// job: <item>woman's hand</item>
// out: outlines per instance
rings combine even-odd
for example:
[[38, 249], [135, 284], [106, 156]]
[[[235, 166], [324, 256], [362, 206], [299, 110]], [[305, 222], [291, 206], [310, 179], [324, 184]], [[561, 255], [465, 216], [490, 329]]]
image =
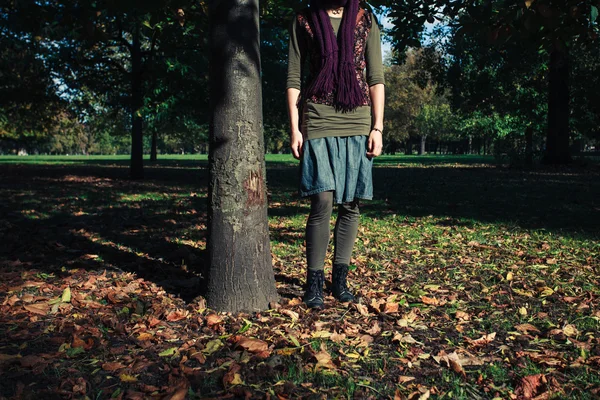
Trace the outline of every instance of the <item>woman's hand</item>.
[[368, 141], [367, 152], [367, 156], [369, 159], [381, 155], [383, 146], [382, 141], [382, 133], [378, 130], [373, 129], [370, 133]]
[[299, 159], [302, 157], [302, 153], [303, 141], [304, 141], [302, 133], [298, 130], [294, 130], [290, 135], [290, 145], [294, 158]]

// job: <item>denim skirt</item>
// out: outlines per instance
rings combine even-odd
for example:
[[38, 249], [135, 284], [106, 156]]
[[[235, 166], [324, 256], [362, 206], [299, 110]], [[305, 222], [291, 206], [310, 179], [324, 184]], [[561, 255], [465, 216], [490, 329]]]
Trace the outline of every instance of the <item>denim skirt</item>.
[[371, 200], [373, 195], [372, 170], [373, 160], [366, 156], [368, 140], [368, 136], [361, 135], [344, 137], [327, 137], [305, 140], [303, 144], [303, 154], [300, 164], [301, 174], [300, 195], [304, 197], [325, 191], [334, 191], [334, 200], [336, 204], [351, 202], [356, 198]]

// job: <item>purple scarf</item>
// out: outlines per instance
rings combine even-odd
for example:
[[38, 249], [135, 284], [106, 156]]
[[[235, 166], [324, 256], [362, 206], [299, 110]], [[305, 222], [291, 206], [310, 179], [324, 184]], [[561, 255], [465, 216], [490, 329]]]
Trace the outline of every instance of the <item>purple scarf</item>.
[[359, 0], [348, 0], [342, 5], [345, 7], [338, 37], [336, 38], [331, 22], [326, 10], [318, 5], [322, 2], [318, 0], [311, 0], [310, 15], [315, 34], [315, 38], [320, 47], [321, 68], [308, 90], [308, 96], [316, 95], [320, 97], [325, 96], [336, 88], [335, 105], [337, 111], [348, 112], [363, 104], [364, 96], [358, 82], [354, 60], [354, 33], [359, 6]]

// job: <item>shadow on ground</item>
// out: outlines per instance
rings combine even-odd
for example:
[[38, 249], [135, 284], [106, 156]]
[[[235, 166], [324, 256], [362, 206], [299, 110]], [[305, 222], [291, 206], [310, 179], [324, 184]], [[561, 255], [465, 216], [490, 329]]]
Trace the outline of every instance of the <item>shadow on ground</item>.
[[[145, 181], [131, 181], [126, 178], [128, 171], [125, 165], [4, 165], [0, 183], [3, 201], [0, 205], [0, 232], [4, 239], [0, 245], [0, 264], [18, 260], [39, 269], [59, 273], [63, 268], [116, 269], [133, 272], [145, 279], [158, 283], [168, 291], [190, 301], [204, 291], [204, 259], [208, 172], [205, 164], [159, 163], [146, 169]], [[407, 217], [436, 216], [447, 218], [445, 223], [468, 225], [475, 221], [515, 225], [525, 229], [543, 229], [566, 235], [598, 238], [600, 222], [600, 172], [594, 168], [568, 168], [521, 171], [478, 165], [462, 165], [394, 166], [384, 163], [374, 169], [375, 200], [362, 202], [362, 214], [379, 220], [393, 214]], [[271, 164], [267, 170], [271, 205], [269, 213], [272, 218], [305, 215], [308, 211], [308, 201], [297, 201], [297, 167], [283, 164]], [[276, 227], [271, 237], [278, 241], [299, 240], [291, 233]]]

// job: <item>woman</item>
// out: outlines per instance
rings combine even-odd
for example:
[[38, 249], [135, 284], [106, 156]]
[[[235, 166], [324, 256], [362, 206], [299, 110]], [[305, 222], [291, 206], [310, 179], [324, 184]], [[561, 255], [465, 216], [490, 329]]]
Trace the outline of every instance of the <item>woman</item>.
[[[298, 13], [291, 25], [287, 85], [286, 91], [290, 126], [290, 145], [294, 157], [301, 160], [301, 180], [300, 195], [310, 196], [311, 208], [306, 227], [307, 284], [303, 300], [309, 308], [323, 308], [324, 262], [329, 242], [330, 229], [329, 225], [333, 204], [339, 204], [334, 233], [334, 255], [332, 275], [332, 295], [341, 302], [355, 301], [347, 285], [347, 276], [352, 250], [357, 234], [359, 218], [359, 199], [372, 199], [372, 158], [381, 155], [384, 100], [384, 82], [379, 28], [374, 15], [356, 0], [312, 0], [310, 7]], [[309, 64], [308, 79], [302, 84], [303, 68], [306, 60]]]

